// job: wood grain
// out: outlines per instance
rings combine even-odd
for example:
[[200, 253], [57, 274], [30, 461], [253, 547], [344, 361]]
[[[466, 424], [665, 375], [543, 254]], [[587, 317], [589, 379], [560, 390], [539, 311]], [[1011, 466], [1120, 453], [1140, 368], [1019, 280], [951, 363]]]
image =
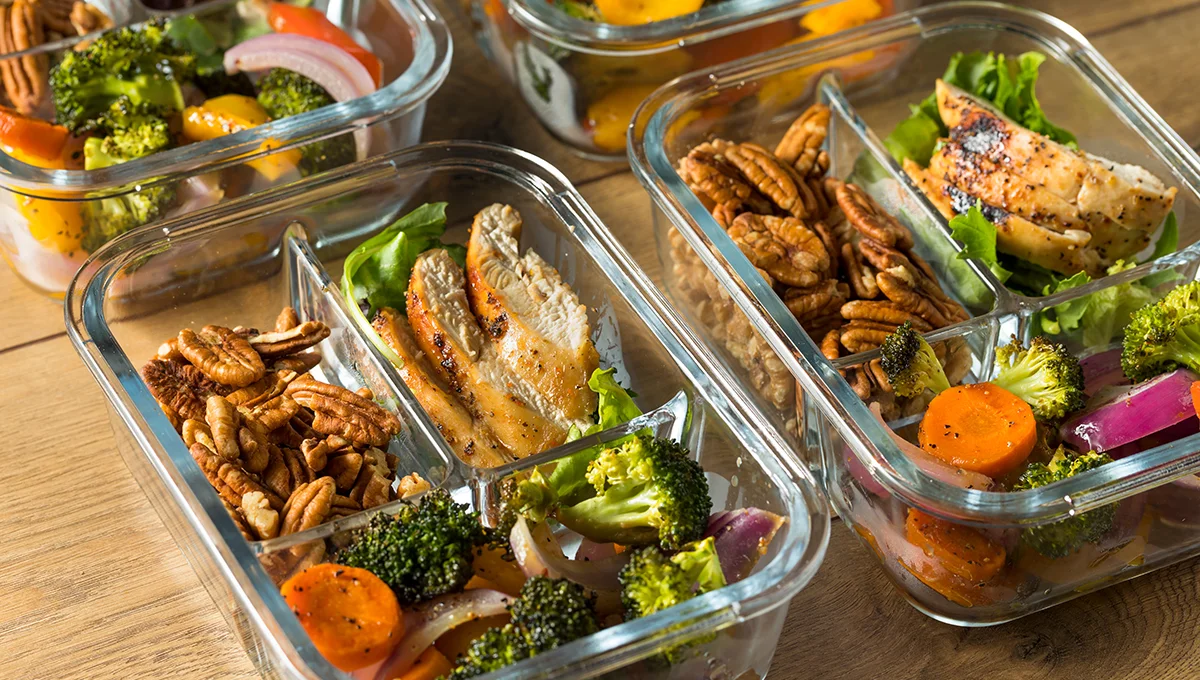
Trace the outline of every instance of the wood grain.
[[[0, 305], [6, 324], [0, 339], [0, 420], [8, 434], [0, 458], [7, 479], [0, 501], [0, 594], [0, 678], [251, 678], [255, 671], [118, 455], [102, 395], [62, 333], [62, 307], [31, 292], [6, 269], [0, 272]], [[1193, 560], [997, 628], [962, 629], [941, 624], [917, 612], [899, 596], [849, 530], [837, 524], [823, 568], [812, 584], [792, 602], [771, 678], [940, 678], [948, 676], [1007, 678], [1200, 678], [1200, 643], [1194, 633], [1200, 625], [1200, 561]], [[451, 79], [429, 103], [425, 139], [476, 138], [507, 142], [542, 155], [565, 172], [655, 279], [661, 270], [651, 222], [651, 201], [631, 174], [614, 165], [586, 162], [550, 137], [482, 55], [452, 9], [444, 4], [457, 44]], [[1192, 67], [1192, 45], [1200, 35], [1200, 2], [1180, 0], [1029, 1], [1025, 2], [1073, 22], [1191, 145], [1200, 144], [1200, 73]]]

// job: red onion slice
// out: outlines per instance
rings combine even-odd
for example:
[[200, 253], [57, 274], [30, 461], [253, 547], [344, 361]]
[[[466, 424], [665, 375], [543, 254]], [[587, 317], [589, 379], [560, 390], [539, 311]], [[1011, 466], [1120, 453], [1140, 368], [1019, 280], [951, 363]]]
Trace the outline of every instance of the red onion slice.
[[786, 521], [785, 517], [757, 508], [746, 508], [737, 510], [718, 513], [711, 516], [705, 537], [713, 536], [718, 558], [727, 584], [732, 584], [745, 578], [750, 574], [760, 557], [765, 554], [774, 536]]
[[553, 578], [566, 578], [588, 589], [598, 591], [620, 591], [618, 575], [629, 559], [628, 552], [595, 561], [573, 560], [566, 558], [558, 541], [545, 523], [538, 524], [531, 529], [527, 521], [521, 517], [514, 526], [510, 535], [510, 544], [518, 562], [527, 577], [546, 576]]
[[[341, 48], [317, 39], [295, 34], [268, 34], [237, 44], [224, 54], [224, 67], [228, 73], [265, 71], [274, 68], [284, 68], [300, 74], [319, 84], [338, 102], [344, 102], [376, 92], [374, 80], [360, 62]], [[358, 160], [365, 158], [369, 152], [369, 137], [366, 129], [356, 129], [354, 133]]]
[[1191, 398], [1190, 385], [1200, 377], [1188, 369], [1178, 369], [1131, 388], [1102, 405], [1071, 419], [1061, 427], [1060, 433], [1064, 441], [1080, 452], [1092, 450], [1099, 452], [1110, 451], [1196, 417], [1196, 411]]
[[1122, 350], [1120, 346], [1115, 348], [1096, 352], [1080, 359], [1080, 364], [1084, 374], [1085, 384], [1085, 393], [1090, 397], [1103, 389], [1118, 385], [1128, 384], [1128, 380], [1124, 375], [1120, 360]]
[[477, 589], [442, 596], [406, 609], [404, 613], [405, 625], [405, 634], [399, 645], [379, 667], [373, 677], [377, 680], [388, 680], [399, 676], [409, 669], [418, 657], [443, 634], [456, 627], [473, 620], [504, 614], [514, 598], [501, 592], [488, 589]]

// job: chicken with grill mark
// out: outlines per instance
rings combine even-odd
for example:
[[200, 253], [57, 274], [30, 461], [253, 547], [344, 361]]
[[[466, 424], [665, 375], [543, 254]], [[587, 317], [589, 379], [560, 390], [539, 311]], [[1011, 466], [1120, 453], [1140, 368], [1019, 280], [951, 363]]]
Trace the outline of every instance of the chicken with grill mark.
[[906, 170], [944, 214], [962, 213], [977, 201], [990, 208], [990, 219], [997, 224], [999, 250], [1066, 275], [1084, 271], [1096, 277], [1118, 260], [1128, 259], [1148, 245], [1152, 233], [1161, 225], [1172, 208], [1177, 189], [1168, 186], [1144, 168], [1112, 161], [1062, 145], [1013, 121], [984, 100], [939, 79], [935, 88], [939, 113], [950, 133], [932, 156], [928, 169], [919, 174], [906, 165]]
[[475, 216], [467, 249], [466, 268], [468, 295], [471, 307], [501, 361], [508, 370], [556, 406], [562, 418], [568, 421], [585, 421], [596, 411], [597, 394], [588, 388], [588, 379], [599, 366], [599, 356], [591, 341], [586, 309], [556, 270], [532, 250], [520, 253], [519, 240], [523, 223], [519, 212], [509, 205], [494, 204], [483, 209]]
[[561, 410], [544, 395], [508, 368], [495, 344], [488, 340], [468, 304], [464, 273], [444, 249], [435, 249], [422, 254], [414, 265], [408, 291], [408, 315], [418, 346], [428, 355], [442, 377], [476, 419], [487, 425], [505, 447], [520, 459], [564, 443], [570, 425], [586, 428], [591, 422], [563, 417]]
[[396, 367], [403, 380], [454, 452], [464, 463], [479, 467], [495, 467], [510, 461], [514, 458], [484, 423], [477, 421], [458, 398], [451, 387], [441, 378], [425, 353], [418, 347], [408, 320], [404, 315], [394, 309], [384, 308], [379, 311], [373, 322], [373, 328], [386, 345], [395, 352], [401, 361]]

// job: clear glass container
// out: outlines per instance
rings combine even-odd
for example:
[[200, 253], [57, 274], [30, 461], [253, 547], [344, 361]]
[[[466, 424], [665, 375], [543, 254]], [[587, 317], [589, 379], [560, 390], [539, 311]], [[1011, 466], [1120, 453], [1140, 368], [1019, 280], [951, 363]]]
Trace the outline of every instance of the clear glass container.
[[[166, 217], [186, 214], [212, 202], [261, 191], [271, 185], [296, 181], [294, 170], [271, 181], [250, 167], [257, 160], [286, 148], [296, 149], [341, 135], [366, 136], [369, 156], [415, 144], [420, 138], [426, 102], [448, 75], [452, 48], [448, 27], [435, 8], [425, 0], [383, 0], [376, 2], [317, 0], [313, 4], [383, 60], [383, 86], [373, 94], [208, 141], [197, 142], [101, 170], [67, 170], [38, 167], [3, 152], [0, 158], [0, 254], [23, 280], [46, 295], [61, 297], [75, 272], [96, 247], [83, 235], [83, 211], [104, 198], [116, 199], [137, 191], [160, 186], [174, 187], [178, 198]], [[196, 7], [194, 13], [215, 25], [231, 25], [238, 10], [234, 0], [211, 0]], [[74, 47], [79, 38], [40, 46], [36, 51], [54, 56]], [[321, 226], [312, 235], [323, 243], [349, 236]]]
[[[913, 229], [921, 253], [932, 263], [945, 289], [972, 313], [973, 319], [931, 335], [970, 349], [966, 380], [987, 379], [995, 339], [1034, 334], [1033, 318], [1048, 308], [1176, 265], [1185, 279], [1193, 278], [1200, 230], [1189, 217], [1197, 212], [1200, 159], [1073, 28], [1044, 14], [990, 3], [962, 2], [924, 8], [814, 43], [680, 79], [647, 99], [630, 134], [635, 172], [658, 204], [655, 225], [667, 286], [677, 307], [731, 371], [742, 377], [742, 387], [813, 469], [822, 469], [836, 510], [865, 537], [897, 585], [918, 608], [941, 620], [969, 626], [1008, 621], [1087, 591], [1151, 570], [1198, 551], [1192, 536], [1153, 537], [1153, 546], [1127, 563], [1099, 559], [1085, 569], [1070, 563], [1051, 581], [1025, 578], [1009, 599], [963, 607], [930, 590], [897, 564], [899, 550], [913, 548], [906, 541], [883, 541], [872, 522], [904, 505], [1011, 538], [1019, 529], [1052, 523], [1069, 515], [1118, 501], [1175, 491], [1174, 480], [1200, 471], [1200, 439], [1183, 439], [1049, 487], [1014, 494], [966, 490], [928, 477], [904, 455], [838, 372], [879, 356], [869, 352], [830, 362], [675, 172], [676, 161], [698, 142], [714, 137], [774, 144], [788, 124], [815, 99], [827, 103], [834, 112], [826, 147], [831, 159], [831, 176], [853, 179]], [[1016, 54], [1036, 49], [1049, 57], [1040, 69], [1039, 98], [1050, 120], [1075, 133], [1083, 150], [1147, 168], [1179, 191], [1174, 207], [1180, 223], [1180, 253], [1054, 296], [1034, 299], [1009, 292], [984, 265], [955, 258], [961, 246], [951, 239], [946, 221], [911, 184], [880, 142], [909, 113], [908, 104], [926, 97], [954, 53], [974, 49]], [[843, 65], [880, 51], [899, 55], [889, 71], [858, 79], [847, 78]], [[790, 101], [764, 100], [760, 94], [779, 80], [797, 83]], [[757, 99], [724, 116], [709, 113], [719, 102], [741, 96]], [[900, 404], [900, 422], [914, 422], [924, 403]], [[1078, 349], [1081, 337], [1061, 335]], [[897, 506], [875, 503], [881, 496]]]
[[[306, 237], [307, 214], [318, 204], [368, 211], [393, 219], [423, 201], [448, 200], [452, 237], [464, 237], [475, 210], [500, 200], [518, 207], [525, 221], [521, 246], [533, 248], [558, 269], [586, 303], [603, 364], [618, 367], [618, 378], [637, 392], [644, 408], [668, 405], [651, 416], [686, 442], [708, 473], [715, 508], [763, 507], [788, 519], [754, 573], [745, 580], [650, 617], [618, 625], [494, 675], [508, 677], [736, 677], [746, 671], [766, 675], [790, 601], [815, 573], [828, 539], [828, 507], [809, 471], [787, 463], [786, 446], [729, 387], [733, 378], [712, 363], [633, 262], [562, 175], [537, 158], [506, 147], [466, 142], [421, 145], [237, 201], [122, 237], [103, 249], [75, 280], [65, 301], [69, 336], [108, 396], [121, 453], [264, 677], [342, 677], [319, 656], [279, 594], [280, 564], [291, 565], [325, 540], [335, 545], [387, 505], [275, 540], [250, 544], [241, 537], [209, 484], [135, 371], [162, 340], [182, 327], [211, 323], [267, 322], [284, 303], [333, 327], [318, 370], [322, 378], [351, 387], [366, 385], [405, 421], [405, 429], [389, 448], [410, 468], [488, 512], [493, 481], [511, 469], [475, 470], [459, 463], [390, 364], [354, 324], [331, 276], [341, 263], [314, 250]], [[217, 280], [205, 275], [267, 224], [284, 235], [255, 265]], [[668, 670], [641, 662], [664, 648], [715, 633], [694, 660]], [[564, 454], [570, 444], [509, 466], [517, 470]]]
[[[592, 22], [572, 16], [554, 3], [541, 0], [458, 0], [485, 53], [517, 89], [544, 127], [559, 139], [588, 156], [623, 161], [626, 148], [625, 131], [638, 104], [662, 84], [695, 69], [706, 68], [789, 44], [799, 43], [918, 5], [915, 0], [814, 0], [803, 2], [788, 0], [726, 0], [705, 5], [699, 12], [649, 24], [619, 25]], [[883, 66], [888, 55], [879, 55], [881, 59], [856, 65], [865, 72]]]

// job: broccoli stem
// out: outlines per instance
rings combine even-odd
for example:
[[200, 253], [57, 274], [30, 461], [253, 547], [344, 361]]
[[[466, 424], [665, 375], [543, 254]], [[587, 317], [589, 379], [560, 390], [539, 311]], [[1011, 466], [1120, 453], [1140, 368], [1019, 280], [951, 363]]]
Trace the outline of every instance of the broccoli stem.
[[574, 505], [560, 507], [557, 514], [558, 521], [572, 530], [597, 542], [611, 542], [627, 545], [650, 543], [657, 540], [658, 533], [650, 519], [660, 501], [653, 487], [639, 485], [633, 488], [612, 487], [602, 495], [591, 498]]

